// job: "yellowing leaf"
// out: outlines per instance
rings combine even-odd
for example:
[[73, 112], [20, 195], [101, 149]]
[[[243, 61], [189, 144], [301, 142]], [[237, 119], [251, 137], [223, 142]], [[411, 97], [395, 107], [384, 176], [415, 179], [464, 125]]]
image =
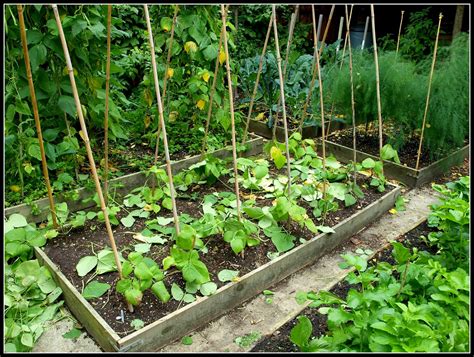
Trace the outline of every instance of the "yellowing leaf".
[[202, 77], [205, 82], [209, 82], [208, 81], [210, 77], [210, 73], [206, 71], [202, 76]]
[[424, 126], [426, 126], [426, 128], [430, 128], [432, 126], [428, 123]]
[[85, 141], [86, 141], [86, 139], [83, 131], [81, 129], [79, 132], [80, 137]]
[[184, 49], [186, 52], [187, 53], [195, 53], [197, 50], [197, 44], [193, 41], [189, 41], [184, 44]]
[[172, 68], [168, 68], [167, 73], [167, 78], [169, 78], [173, 77], [174, 71], [174, 69]]
[[396, 212], [398, 211], [394, 208], [393, 208], [389, 210], [389, 213], [394, 214], [398, 213]]
[[201, 110], [203, 110], [205, 106], [205, 101], [201, 99], [197, 102], [196, 106]]
[[254, 194], [250, 194], [248, 195], [242, 194], [242, 196], [244, 199], [251, 200], [256, 200], [256, 195]]
[[150, 211], [152, 210], [152, 206], [150, 204], [146, 204], [143, 208], [144, 211]]
[[11, 191], [15, 192], [19, 192], [21, 189], [21, 187], [17, 185], [14, 185], [10, 186]]
[[262, 113], [264, 112], [260, 113], [256, 116], [256, 120], [262, 120], [264, 117], [264, 113]]
[[148, 107], [151, 107], [152, 103], [152, 96], [150, 91], [149, 88], [145, 88], [144, 93], [144, 97], [148, 105]]
[[145, 128], [148, 128], [151, 122], [151, 119], [149, 115], [146, 115], [144, 119], [144, 122]]
[[171, 113], [170, 111], [169, 118], [169, 122], [174, 122], [178, 116], [179, 113], [176, 111], [172, 111]]
[[219, 55], [219, 62], [221, 66], [224, 62], [225, 62], [226, 58], [225, 52], [221, 49]]

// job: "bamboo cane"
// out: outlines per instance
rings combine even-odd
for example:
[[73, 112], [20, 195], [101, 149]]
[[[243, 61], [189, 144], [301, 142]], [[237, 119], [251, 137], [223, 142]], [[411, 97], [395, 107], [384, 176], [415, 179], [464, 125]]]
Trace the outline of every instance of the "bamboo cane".
[[[162, 99], [163, 101], [162, 106], [164, 106], [164, 100], [166, 95], [168, 72], [171, 57], [174, 35], [175, 27], [179, 5], [176, 5], [172, 22], [172, 26], [170, 32], [170, 41], [168, 50], [167, 55], [167, 60], [166, 64], [164, 77], [163, 82], [163, 92]], [[156, 141], [154, 161], [154, 165], [156, 165], [158, 156], [160, 135], [161, 133], [161, 122], [158, 120], [157, 140]], [[152, 191], [154, 192], [156, 182], [153, 179], [152, 184]]]
[[106, 81], [105, 104], [104, 131], [104, 151], [105, 155], [104, 162], [105, 160], [104, 177], [104, 198], [105, 204], [107, 207], [108, 199], [108, 125], [109, 103], [110, 77], [111, 46], [111, 20], [112, 6], [108, 4], [107, 25], [107, 48], [106, 71]]
[[[321, 119], [322, 137], [321, 135], [322, 145], [322, 170], [326, 175], [326, 158], [325, 143], [325, 139], [324, 108], [323, 91], [321, 74], [320, 69], [320, 58], [319, 51], [316, 51], [315, 64], [315, 69], [317, 69], [319, 86], [320, 98]], [[314, 5], [312, 5], [312, 9], [313, 29], [315, 29], [316, 23], [316, 17], [315, 12]], [[324, 177], [323, 182], [323, 202], [326, 198], [326, 177]], [[314, 39], [315, 48], [318, 48], [318, 37], [317, 34]], [[323, 213], [323, 225], [325, 220], [326, 214], [326, 206]]]
[[[204, 136], [201, 151], [201, 160], [205, 153], [207, 146], [207, 141], [210, 122], [212, 111], [213, 102], [215, 91], [217, 80], [217, 76], [219, 68], [219, 55], [217, 55], [215, 65], [214, 75], [210, 95], [209, 104], [206, 123]], [[223, 32], [222, 24], [218, 45], [218, 52], [219, 52], [222, 44]], [[228, 12], [229, 5], [227, 5], [225, 11]]]
[[[356, 185], [356, 135], [355, 112], [355, 102], [354, 95], [353, 74], [352, 51], [351, 47], [350, 34], [348, 37], [349, 67], [350, 72], [351, 94], [352, 117], [353, 137], [353, 160], [354, 170], [353, 175], [354, 181], [354, 185]], [[346, 4], [345, 7], [345, 11], [347, 27], [349, 28], [349, 22], [348, 9]], [[367, 31], [368, 21], [366, 21], [366, 29]]]
[[401, 34], [401, 31], [402, 27], [404, 12], [406, 12], [402, 10], [401, 13], [401, 17], [399, 29], [397, 41], [396, 50], [396, 54], [398, 55], [399, 46]]
[[[381, 99], [380, 90], [380, 80], [378, 60], [377, 48], [375, 28], [375, 23], [374, 6], [375, 5], [371, 4], [372, 29], [373, 35], [373, 43], [374, 55], [376, 74], [376, 82], [377, 104], [378, 112], [379, 134], [379, 155], [381, 160], [382, 160], [381, 156], [383, 144], [382, 129]], [[383, 167], [382, 170], [383, 172]]]
[[441, 12], [439, 15], [439, 22], [437, 32], [434, 49], [433, 58], [430, 74], [428, 86], [428, 90], [423, 120], [422, 127], [421, 135], [419, 145], [417, 156], [417, 160], [415, 169], [418, 170], [421, 153], [424, 131], [426, 123], [426, 119], [429, 106], [430, 94], [431, 90], [431, 86], [434, 70], [436, 59], [438, 43], [439, 36], [440, 30], [441, 22], [443, 15]]
[[[326, 25], [325, 29], [321, 43], [321, 47], [319, 50], [319, 56], [321, 56], [323, 49], [325, 45], [326, 38], [328, 33], [328, 30], [330, 26], [335, 8], [335, 5], [332, 5], [329, 16], [327, 25]], [[319, 41], [319, 38], [318, 39]]]
[[[341, 71], [344, 62], [344, 58], [345, 50], [350, 31], [350, 26], [352, 14], [353, 6], [355, 5], [351, 5], [351, 9], [349, 15], [349, 24], [346, 30], [345, 40], [343, 52], [341, 60], [340, 69]], [[331, 105], [330, 118], [331, 118], [328, 124], [328, 127], [326, 132], [326, 136], [328, 136], [330, 131], [330, 127], [331, 125], [334, 107], [334, 100]]]
[[283, 121], [284, 127], [285, 140], [286, 154], [287, 164], [288, 186], [287, 193], [289, 199], [291, 195], [291, 179], [290, 160], [288, 140], [288, 133], [285, 102], [283, 75], [281, 65], [281, 60], [279, 44], [278, 37], [277, 22], [276, 13], [276, 9], [275, 5], [272, 5], [273, 23], [275, 40], [275, 44], [277, 59], [277, 65], [279, 74], [280, 86], [280, 96], [282, 100]]
[[[289, 55], [292, 42], [294, 33], [294, 29], [296, 22], [297, 15], [299, 7], [299, 5], [296, 5], [295, 11], [291, 16], [289, 31], [287, 46], [283, 71], [283, 79], [286, 83], [287, 67], [289, 59]], [[278, 116], [279, 110], [281, 103], [281, 98], [279, 95], [277, 106], [277, 110], [275, 114], [275, 119], [273, 124], [272, 137], [275, 142], [276, 135], [276, 131], [278, 120]]]
[[246, 141], [251, 116], [254, 102], [258, 88], [259, 81], [262, 69], [264, 56], [265, 56], [267, 46], [269, 39], [273, 21], [272, 14], [270, 18], [263, 48], [259, 63], [256, 80], [250, 102], [249, 109], [247, 117], [246, 124], [243, 135], [242, 145], [244, 145]]
[[320, 38], [320, 33], [322, 25], [323, 19], [323, 14], [320, 14], [319, 16], [317, 30], [317, 37], [318, 43]]
[[177, 214], [177, 210], [175, 198], [175, 193], [172, 174], [171, 167], [165, 123], [164, 121], [163, 108], [160, 92], [157, 70], [154, 43], [152, 29], [147, 5], [145, 3], [144, 9], [147, 26], [151, 56], [153, 73], [156, 93], [159, 116], [160, 121], [163, 133], [163, 140], [166, 162], [166, 166], [168, 177], [170, 189], [170, 193], [172, 204], [172, 209], [174, 222], [175, 226], [176, 233], [178, 236], [180, 232], [179, 223], [179, 219]]
[[48, 194], [48, 198], [52, 217], [53, 227], [57, 229], [58, 225], [57, 219], [52, 191], [50, 183], [48, 170], [44, 147], [42, 132], [37, 103], [34, 85], [31, 71], [29, 55], [27, 43], [26, 31], [23, 13], [23, 9], [22, 5], [17, 5], [20, 27], [21, 39], [23, 50], [29, 88], [32, 104], [34, 117], [40, 149], [42, 165], [42, 169]]
[[361, 45], [361, 50], [363, 50], [365, 46], [365, 43], [368, 30], [369, 20], [370, 22], [370, 18], [371, 17], [367, 16], [364, 30], [363, 39]]
[[[344, 22], [344, 17], [341, 17], [339, 27], [337, 41], [341, 40], [342, 35], [342, 31]], [[337, 55], [340, 48], [340, 43], [339, 43], [336, 48], [336, 57], [337, 59]]]
[[225, 10], [224, 5], [221, 4], [222, 21], [224, 49], [225, 50], [227, 78], [229, 95], [229, 101], [231, 118], [232, 140], [232, 150], [233, 160], [234, 176], [234, 180], [236, 199], [236, 205], [238, 220], [241, 221], [240, 203], [240, 199], [238, 179], [237, 163], [236, 142], [235, 124], [233, 99], [232, 82], [230, 67], [229, 53], [228, 49], [227, 38], [226, 21], [227, 13]]
[[[56, 3], [50, 6], [52, 6], [58, 28], [60, 38], [62, 45], [67, 66], [76, 107], [77, 113], [80, 123], [86, 148], [88, 158], [100, 203], [107, 231], [120, 279], [123, 278], [121, 262], [120, 261], [118, 252], [112, 230], [100, 183], [95, 164], [88, 134], [77, 89], [72, 64], [69, 53], [58, 10]], [[127, 305], [130, 312], [133, 312], [133, 308], [131, 304], [127, 302]]]

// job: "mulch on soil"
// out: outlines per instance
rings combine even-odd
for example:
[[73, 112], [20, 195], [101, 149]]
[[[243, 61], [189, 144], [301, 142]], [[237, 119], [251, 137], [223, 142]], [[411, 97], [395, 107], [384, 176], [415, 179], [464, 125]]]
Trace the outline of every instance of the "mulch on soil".
[[[258, 342], [250, 352], [299, 352], [297, 346], [292, 343], [289, 338], [291, 330], [298, 322], [296, 318], [291, 320], [282, 326], [271, 335], [267, 336]], [[436, 249], [427, 245], [419, 236], [426, 236], [433, 230], [424, 222], [398, 239], [398, 240], [411, 249], [416, 247], [419, 251], [424, 250], [432, 254], [436, 254]], [[323, 315], [318, 312], [318, 308], [307, 307], [300, 315], [304, 315], [310, 319], [313, 325], [313, 336], [317, 338], [325, 334], [327, 330], [327, 315]], [[387, 262], [391, 264], [395, 263], [392, 253], [392, 248], [391, 246], [379, 252], [369, 261], [369, 265], [374, 265], [380, 262]], [[360, 291], [360, 287], [351, 285], [344, 280], [337, 284], [329, 291], [343, 299], [345, 299], [350, 289], [355, 288]]]
[[[81, 258], [92, 254], [92, 249], [96, 252], [109, 246], [109, 242], [104, 223], [95, 221], [86, 221], [85, 227], [76, 229], [49, 241], [45, 247], [45, 252], [52, 261], [59, 266], [61, 271], [80, 292], [89, 281], [95, 280], [112, 285], [107, 294], [98, 299], [90, 300], [91, 304], [112, 328], [122, 337], [134, 331], [130, 324], [133, 319], [140, 319], [147, 325], [185, 305], [184, 303], [173, 300], [163, 304], [148, 289], [144, 294], [142, 302], [132, 314], [128, 312], [123, 296], [115, 292], [115, 283], [119, 280], [116, 272], [100, 275], [95, 278], [91, 272], [81, 279], [74, 268]], [[261, 231], [260, 236], [261, 244], [245, 249], [244, 256], [234, 254], [229, 244], [224, 242], [221, 235], [216, 235], [203, 239], [208, 250], [208, 254], [200, 253], [200, 258], [206, 265], [214, 282], [220, 287], [225, 284], [217, 280], [217, 273], [223, 269], [239, 270], [239, 277], [270, 261], [267, 253], [277, 251], [272, 242]], [[138, 219], [130, 229], [120, 225], [113, 228], [115, 241], [125, 258], [134, 250], [133, 245], [141, 242], [135, 240], [132, 234], [140, 232], [146, 227], [145, 222], [159, 216], [168, 218], [173, 216], [171, 212], [163, 210], [147, 219]], [[197, 200], [190, 199], [193, 190], [186, 192], [186, 198], [177, 197], [177, 209], [180, 214], [186, 213], [194, 217], [201, 217], [201, 202], [205, 195], [215, 192], [229, 191], [228, 186], [218, 180], [214, 186], [197, 186], [193, 188], [198, 194]], [[325, 225], [333, 226], [376, 200], [387, 192], [380, 193], [368, 187], [369, 179], [359, 179], [359, 184], [366, 195], [353, 206], [329, 213], [326, 218]], [[168, 255], [172, 241], [163, 245], [153, 244], [149, 253], [145, 254], [159, 263]], [[310, 239], [316, 236], [305, 227], [301, 228], [296, 222], [292, 222], [287, 228], [289, 234], [306, 239]], [[166, 275], [164, 281], [168, 289], [174, 282], [183, 288], [185, 284], [181, 274], [173, 267]], [[271, 205], [271, 200], [256, 194], [257, 206]], [[118, 220], [128, 214], [123, 210], [117, 216]], [[116, 318], [124, 311], [125, 318], [124, 322]], [[308, 209], [308, 204], [302, 201], [298, 203]], [[242, 189], [242, 196], [252, 193]], [[299, 241], [295, 239], [295, 246], [300, 245]], [[314, 221], [318, 225], [322, 223]]]

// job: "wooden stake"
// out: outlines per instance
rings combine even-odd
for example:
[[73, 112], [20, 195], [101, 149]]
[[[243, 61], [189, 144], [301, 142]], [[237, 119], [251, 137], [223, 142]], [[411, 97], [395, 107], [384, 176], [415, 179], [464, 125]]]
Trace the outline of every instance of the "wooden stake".
[[165, 123], [164, 121], [163, 108], [160, 92], [157, 70], [155, 53], [155, 49], [152, 30], [148, 9], [148, 7], [145, 3], [144, 9], [147, 26], [151, 56], [156, 95], [160, 122], [163, 133], [163, 140], [166, 162], [166, 166], [168, 177], [170, 189], [170, 193], [172, 204], [172, 209], [176, 233], [178, 236], [180, 232], [179, 221], [175, 198], [175, 193], [169, 153], [168, 146]]
[[[341, 16], [340, 21], [339, 27], [337, 40], [341, 40], [342, 34], [343, 25], [344, 21], [344, 17]], [[338, 44], [338, 46], [336, 48], [336, 57], [337, 59], [337, 54], [340, 48], [340, 44]]]
[[317, 29], [317, 41], [319, 42], [320, 37], [320, 33], [322, 25], [323, 19], [323, 14], [320, 14], [319, 17]]
[[[210, 122], [214, 97], [217, 79], [217, 76], [220, 65], [219, 58], [217, 54], [215, 65], [214, 75], [212, 84], [211, 88], [209, 104], [206, 123], [204, 136], [201, 151], [201, 160], [204, 155], [207, 148], [207, 141]], [[221, 48], [223, 35], [223, 25], [222, 25], [220, 34], [219, 38], [218, 49], [218, 54]], [[227, 5], [225, 11], [228, 12], [229, 5]]]
[[372, 29], [373, 35], [373, 41], [374, 57], [376, 73], [376, 82], [377, 104], [378, 111], [379, 133], [379, 154], [380, 160], [382, 160], [381, 155], [383, 145], [382, 128], [381, 100], [380, 89], [380, 84], [379, 67], [378, 63], [377, 44], [376, 40], [375, 23], [374, 6], [375, 5], [371, 4]]
[[263, 48], [259, 63], [256, 80], [250, 102], [249, 109], [247, 117], [246, 124], [243, 135], [242, 145], [244, 145], [247, 137], [249, 124], [252, 112], [254, 102], [258, 88], [259, 81], [262, 69], [264, 56], [265, 56], [267, 46], [269, 39], [273, 21], [273, 18], [271, 14], [270, 18]]
[[[356, 135], [355, 112], [355, 102], [354, 95], [353, 74], [352, 51], [351, 47], [350, 34], [348, 37], [349, 65], [350, 75], [351, 91], [351, 95], [352, 115], [353, 137], [353, 158], [354, 170], [353, 174], [354, 178], [354, 186], [356, 183]], [[347, 5], [345, 5], [345, 10], [347, 27], [349, 30], [349, 18]], [[366, 27], [365, 34], [367, 31], [368, 21], [366, 22]]]
[[105, 204], [107, 207], [108, 199], [108, 125], [109, 103], [110, 75], [111, 48], [111, 20], [112, 6], [108, 4], [107, 27], [107, 48], [106, 71], [106, 81], [105, 104], [104, 131], [104, 151], [105, 155], [104, 162], [105, 160], [104, 177], [104, 191], [105, 193], [104, 198]]
[[[168, 71], [171, 57], [174, 35], [175, 27], [179, 5], [175, 5], [175, 9], [170, 32], [170, 41], [168, 50], [167, 55], [167, 59], [164, 77], [163, 82], [163, 93], [162, 98], [163, 102], [162, 105], [164, 108], [164, 101], [166, 94], [167, 83], [168, 75]], [[158, 121], [158, 125], [156, 145], [155, 149], [154, 164], [155, 165], [157, 164], [157, 160], [159, 148], [159, 143], [161, 131], [161, 123], [162, 122]], [[152, 184], [152, 191], [154, 192], [156, 182], [153, 179]]]
[[[368, 30], [369, 20], [370, 22], [370, 17], [368, 16], [367, 15], [366, 22], [364, 30], [363, 39], [361, 45], [361, 50], [363, 50], [365, 46], [366, 38]], [[350, 38], [349, 39], [350, 41]]]
[[[325, 29], [321, 43], [321, 47], [319, 50], [319, 56], [321, 56], [323, 50], [325, 45], [325, 42], [332, 19], [335, 8], [335, 5], [332, 5], [329, 16], [327, 25], [326, 25]], [[319, 41], [319, 38], [318, 39]]]
[[30, 94], [33, 110], [34, 117], [40, 149], [43, 175], [47, 189], [53, 225], [54, 229], [58, 227], [57, 219], [52, 191], [50, 183], [48, 170], [44, 147], [42, 132], [34, 86], [30, 64], [25, 25], [22, 5], [17, 5], [17, 8], [19, 17], [20, 31], [25, 63]]
[[221, 9], [224, 47], [226, 59], [226, 65], [228, 86], [229, 96], [229, 101], [231, 118], [232, 140], [232, 153], [233, 157], [234, 177], [234, 182], [236, 198], [236, 205], [238, 220], [241, 221], [240, 203], [240, 199], [238, 179], [237, 161], [236, 144], [235, 122], [234, 113], [233, 95], [232, 86], [232, 81], [230, 69], [230, 64], [228, 46], [227, 41], [226, 20], [227, 14], [223, 4], [221, 4]]
[[401, 35], [401, 31], [402, 27], [404, 12], [406, 12], [402, 10], [401, 13], [401, 18], [400, 22], [398, 35], [396, 49], [396, 54], [398, 54], [400, 39]]
[[[285, 83], [286, 81], [287, 67], [289, 59], [289, 55], [292, 42], [294, 33], [294, 29], [296, 21], [299, 5], [296, 5], [295, 11], [291, 16], [291, 20], [290, 20], [288, 40], [287, 45], [284, 65], [283, 72], [283, 79]], [[275, 114], [275, 119], [273, 125], [272, 137], [275, 142], [276, 139], [276, 131], [278, 120], [278, 116], [279, 110], [281, 103], [281, 98], [279, 95], [277, 106], [277, 110]]]
[[[344, 47], [342, 57], [341, 59], [340, 70], [342, 70], [343, 62], [344, 64], [344, 58], [345, 50], [347, 43], [348, 38], [349, 40], [349, 33], [351, 20], [353, 7], [355, 5], [351, 5], [351, 8], [349, 16], [349, 24], [347, 27], [346, 31]], [[334, 107], [334, 100], [331, 105], [330, 115], [330, 118], [326, 132], [326, 136], [328, 136], [330, 132], [330, 128], [332, 120]]]
[[[110, 243], [119, 275], [120, 279], [123, 279], [122, 268], [118, 253], [109, 218], [103, 195], [92, 152], [85, 122], [74, 76], [72, 64], [67, 45], [56, 3], [50, 6], [52, 6], [58, 28], [60, 38], [62, 45], [67, 66], [76, 107], [77, 113], [79, 119], [88, 158], [93, 178], [103, 214], [106, 227]], [[130, 312], [133, 312], [133, 308], [131, 304], [127, 302], [127, 305]]]
[[283, 119], [285, 139], [287, 165], [288, 185], [288, 189], [287, 193], [289, 199], [291, 194], [291, 179], [290, 160], [288, 140], [288, 132], [287, 123], [285, 102], [284, 89], [284, 82], [282, 70], [281, 65], [281, 59], [279, 43], [278, 38], [277, 21], [276, 14], [276, 9], [275, 5], [272, 5], [273, 23], [275, 40], [275, 44], [277, 59], [277, 65], [279, 74], [280, 86], [280, 95], [282, 102]]
[[435, 43], [433, 58], [430, 74], [428, 86], [428, 90], [423, 120], [422, 127], [421, 135], [419, 145], [417, 156], [417, 160], [415, 169], [418, 170], [421, 153], [423, 138], [429, 104], [431, 87], [434, 70], [436, 59], [438, 43], [439, 36], [440, 30], [441, 22], [443, 15], [441, 12], [439, 15], [439, 21], [436, 38]]

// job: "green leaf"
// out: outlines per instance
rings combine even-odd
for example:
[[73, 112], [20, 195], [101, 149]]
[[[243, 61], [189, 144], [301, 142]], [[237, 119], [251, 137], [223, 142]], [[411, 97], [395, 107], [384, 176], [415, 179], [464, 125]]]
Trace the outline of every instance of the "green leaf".
[[21, 336], [21, 343], [25, 346], [29, 347], [33, 347], [33, 335], [30, 333], [23, 333]]
[[362, 166], [362, 167], [366, 169], [370, 169], [375, 167], [375, 161], [371, 158], [367, 158], [361, 162]]
[[282, 153], [282, 152], [278, 147], [274, 146], [273, 146], [270, 151], [271, 158], [274, 160], [275, 166], [278, 168], [276, 169], [281, 169], [286, 163], [286, 158]]
[[139, 244], [135, 244], [134, 246], [134, 250], [137, 252], [141, 253], [145, 253], [149, 252], [151, 248], [151, 244], [149, 243], [141, 243]]
[[276, 248], [277, 248], [278, 252], [285, 252], [293, 248], [295, 244], [294, 243], [295, 237], [289, 234], [284, 233], [280, 231], [281, 232], [276, 232], [272, 233], [271, 238], [272, 241]]
[[392, 254], [397, 262], [398, 264], [402, 264], [406, 263], [409, 258], [411, 257], [410, 250], [409, 248], [404, 247], [402, 243], [394, 241], [395, 242], [392, 242], [393, 249]]
[[184, 336], [181, 341], [183, 345], [191, 345], [193, 342], [192, 337], [190, 336]]
[[164, 303], [168, 302], [170, 300], [171, 296], [166, 287], [163, 281], [159, 281], [159, 282], [154, 283], [151, 288], [152, 292]]
[[265, 215], [260, 207], [244, 207], [243, 210], [250, 218], [256, 219], [260, 219], [264, 217]]
[[41, 43], [39, 44], [34, 46], [29, 50], [29, 54], [31, 66], [31, 69], [33, 73], [37, 71], [40, 65], [44, 64], [46, 62], [47, 56], [47, 51], [46, 47], [42, 44]]
[[127, 301], [134, 306], [136, 306], [140, 304], [142, 300], [143, 296], [143, 293], [139, 290], [135, 288], [131, 288], [131, 289], [126, 290], [124, 295]]
[[217, 289], [217, 285], [213, 282], [207, 282], [203, 284], [202, 284], [199, 290], [200, 290], [201, 294], [205, 296], [207, 296], [211, 295], [215, 293]]
[[86, 285], [82, 294], [84, 298], [88, 300], [91, 299], [97, 298], [101, 296], [107, 292], [111, 286], [109, 284], [105, 283], [101, 283], [97, 281], [93, 281]]
[[82, 277], [86, 275], [93, 269], [96, 267], [98, 260], [96, 256], [84, 256], [86, 257], [82, 257], [76, 266], [76, 270], [79, 276]]
[[389, 144], [387, 144], [383, 146], [380, 153], [381, 158], [385, 160], [391, 160], [391, 159], [398, 164], [400, 164], [400, 162], [397, 151]]
[[350, 194], [346, 193], [345, 196], [345, 206], [347, 207], [352, 205], [356, 203], [356, 201], [355, 197]]
[[163, 199], [162, 204], [163, 207], [169, 210], [172, 210], [172, 202], [170, 198], [169, 197], [165, 197], [167, 198]]
[[345, 196], [348, 190], [348, 188], [346, 184], [338, 182], [332, 182], [329, 187], [327, 193], [342, 201], [346, 200], [345, 199]]
[[28, 224], [25, 217], [20, 214], [16, 213], [14, 213], [9, 217], [8, 222], [15, 228], [20, 227], [24, 227], [28, 225]]
[[171, 289], [171, 294], [174, 300], [180, 301], [183, 299], [184, 295], [184, 293], [182, 289], [175, 283], [173, 283]]
[[263, 165], [260, 165], [254, 168], [255, 176], [256, 179], [260, 179], [264, 177], [268, 174], [268, 167]]
[[298, 323], [291, 329], [290, 336], [290, 340], [300, 348], [300, 349], [308, 343], [310, 338], [312, 334], [313, 327], [311, 321], [305, 316], [297, 316]]
[[218, 277], [219, 281], [224, 282], [231, 281], [238, 276], [239, 272], [239, 271], [224, 269], [218, 273]]
[[134, 272], [135, 276], [141, 280], [151, 280], [153, 277], [153, 273], [148, 265], [143, 261], [142, 261], [135, 267]]
[[135, 330], [139, 330], [144, 327], [145, 323], [140, 319], [133, 319], [130, 324], [134, 329]]
[[63, 334], [62, 337], [66, 339], [74, 339], [74, 340], [78, 338], [82, 333], [82, 331], [78, 329], [74, 328], [73, 327], [70, 331]]
[[135, 218], [130, 214], [120, 220], [120, 221], [126, 228], [132, 227], [135, 222]]
[[69, 115], [74, 118], [76, 117], [76, 107], [75, 102], [73, 97], [62, 95], [58, 100], [58, 105], [61, 110]]
[[330, 156], [326, 158], [326, 167], [334, 169], [338, 169], [342, 166], [338, 160], [333, 156]]
[[215, 60], [218, 54], [218, 48], [216, 44], [211, 44], [204, 49], [202, 53], [203, 53], [204, 58], [208, 61], [210, 61]]
[[116, 266], [114, 254], [111, 250], [105, 249], [97, 253], [98, 262], [96, 271], [98, 275], [117, 270], [117, 266]]
[[183, 266], [182, 271], [183, 278], [188, 282], [196, 282], [200, 284], [204, 283], [210, 280], [209, 274], [206, 265], [202, 262], [198, 260], [190, 260], [187, 264]]
[[352, 319], [352, 315], [341, 308], [335, 308], [330, 310], [328, 316], [328, 320], [336, 325], [339, 325], [344, 323]]
[[326, 226], [319, 225], [318, 227], [317, 225], [317, 229], [322, 232], [325, 233], [335, 233], [335, 230], [333, 228]]
[[28, 153], [31, 157], [35, 158], [39, 161], [41, 161], [42, 160], [41, 153], [39, 145], [35, 144], [31, 144], [28, 148]]

